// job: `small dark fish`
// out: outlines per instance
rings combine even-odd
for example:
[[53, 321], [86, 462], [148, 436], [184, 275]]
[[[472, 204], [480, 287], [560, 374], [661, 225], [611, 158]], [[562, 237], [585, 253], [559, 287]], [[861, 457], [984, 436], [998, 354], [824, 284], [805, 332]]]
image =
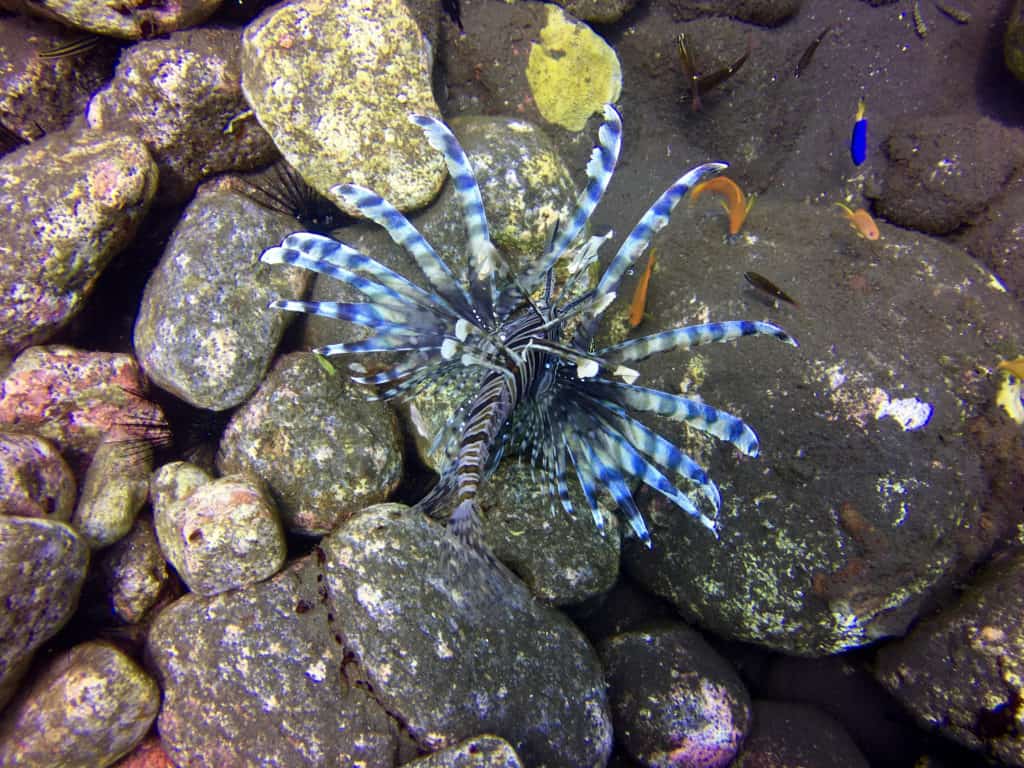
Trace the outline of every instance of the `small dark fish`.
[[797, 302], [770, 280], [756, 272], [748, 271], [743, 275], [747, 282], [756, 289], [773, 298], [790, 304], [794, 306], [798, 306]]
[[794, 77], [799, 78], [809, 65], [817, 49], [832, 28], [832, 24], [825, 27], [809, 45], [799, 59], [795, 72]]
[[462, 34], [465, 31], [461, 20], [461, 10], [459, 0], [442, 0], [442, 8], [452, 22], [456, 24]]
[[686, 45], [684, 33], [679, 33], [678, 44], [682, 67], [690, 85], [692, 107], [694, 111], [698, 111], [702, 108], [701, 94], [706, 93], [726, 80], [738, 71], [743, 65], [749, 56], [752, 49], [752, 42], [749, 36], [745, 53], [738, 59], [728, 66], [705, 75], [700, 75], [697, 69], [695, 59]]
[[91, 50], [99, 44], [101, 37], [97, 35], [87, 35], [42, 51], [37, 52], [37, 58], [45, 60], [53, 60], [74, 57]]

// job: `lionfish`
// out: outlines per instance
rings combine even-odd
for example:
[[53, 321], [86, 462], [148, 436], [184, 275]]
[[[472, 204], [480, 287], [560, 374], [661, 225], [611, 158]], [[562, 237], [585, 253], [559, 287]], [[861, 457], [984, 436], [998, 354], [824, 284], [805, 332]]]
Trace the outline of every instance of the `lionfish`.
[[[537, 260], [512, 277], [490, 236], [481, 193], [469, 160], [451, 131], [440, 121], [421, 115], [410, 116], [433, 148], [443, 153], [463, 214], [468, 235], [466, 265], [458, 275], [401, 212], [371, 190], [352, 184], [337, 185], [331, 192], [380, 226], [417, 264], [426, 283], [421, 285], [333, 238], [306, 232], [293, 234], [261, 256], [264, 263], [295, 265], [336, 279], [360, 291], [366, 302], [276, 300], [272, 308], [346, 320], [366, 327], [372, 335], [360, 341], [332, 344], [313, 350], [323, 356], [405, 352], [399, 362], [372, 374], [358, 362], [350, 366], [352, 381], [377, 388], [379, 398], [407, 397], [445, 382], [456, 382], [469, 394], [436, 436], [433, 447], [445, 450], [438, 483], [414, 508], [439, 517], [449, 510], [448, 527], [462, 542], [485, 555], [477, 496], [480, 483], [493, 471], [506, 448], [515, 447], [544, 472], [551, 501], [573, 514], [568, 478], [571, 466], [598, 529], [604, 527], [597, 496], [603, 488], [624, 514], [635, 536], [650, 548], [651, 538], [630, 487], [638, 481], [656, 490], [715, 534], [721, 494], [706, 472], [672, 442], [631, 415], [638, 411], [681, 422], [730, 443], [747, 456], [758, 455], [757, 435], [742, 420], [697, 400], [636, 385], [639, 373], [628, 365], [665, 351], [765, 334], [795, 346], [797, 341], [773, 323], [746, 320], [708, 323], [678, 328], [595, 349], [594, 337], [600, 320], [617, 295], [621, 281], [669, 219], [672, 209], [697, 181], [726, 167], [722, 162], [699, 165], [680, 177], [657, 199], [626, 238], [594, 286], [586, 280], [601, 245], [613, 235], [585, 236], [583, 232], [611, 179], [620, 151], [622, 124], [616, 109], [608, 104], [587, 167], [587, 182], [568, 221], [557, 223]], [[702, 497], [712, 516], [703, 513], [695, 498], [676, 484], [684, 482]], [[565, 265], [568, 276], [556, 287], [555, 267]]]

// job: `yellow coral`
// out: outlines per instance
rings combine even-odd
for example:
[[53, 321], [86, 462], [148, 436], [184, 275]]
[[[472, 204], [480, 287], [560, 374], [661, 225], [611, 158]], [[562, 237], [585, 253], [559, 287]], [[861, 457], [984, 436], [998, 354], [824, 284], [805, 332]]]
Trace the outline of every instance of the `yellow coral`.
[[583, 130], [588, 119], [594, 112], [600, 112], [604, 104], [614, 102], [619, 98], [622, 81], [621, 66], [613, 49], [586, 25], [571, 19], [558, 6], [548, 5], [547, 21], [540, 33], [540, 42], [532, 44], [526, 69], [526, 74], [535, 102], [542, 116], [548, 121], [574, 131]]

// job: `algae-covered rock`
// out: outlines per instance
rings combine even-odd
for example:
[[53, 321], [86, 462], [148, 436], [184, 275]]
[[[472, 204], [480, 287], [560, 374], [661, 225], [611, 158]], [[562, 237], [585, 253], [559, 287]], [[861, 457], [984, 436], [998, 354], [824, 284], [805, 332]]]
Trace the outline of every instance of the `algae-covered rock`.
[[19, 678], [24, 672], [35, 650], [56, 633], [68, 620], [77, 607], [89, 560], [89, 548], [83, 539], [71, 528], [63, 523], [42, 519], [0, 516], [0, 600], [5, 608], [0, 613], [0, 708], [10, 699]]
[[249, 108], [241, 92], [239, 63], [240, 37], [238, 31], [221, 28], [181, 31], [165, 39], [147, 40], [130, 47], [121, 57], [113, 80], [91, 100], [86, 117], [91, 128], [135, 134], [145, 142], [159, 167], [159, 204], [178, 204], [190, 198], [201, 179], [223, 171], [251, 169], [277, 156], [270, 138], [254, 119], [244, 117]]
[[65, 766], [110, 766], [126, 753], [146, 735], [160, 708], [160, 690], [156, 682], [129, 657], [113, 646], [103, 642], [88, 642], [54, 657], [0, 721], [0, 765], [39, 768]]
[[1004, 765], [1024, 766], [1024, 737], [1019, 729], [1021, 701], [1024, 696], [1024, 630], [1020, 618], [1024, 609], [1024, 552], [1015, 551], [987, 566], [953, 606], [920, 622], [907, 637], [882, 649], [877, 658], [875, 674], [923, 727], [934, 729], [972, 749], [981, 750]]
[[619, 571], [620, 538], [618, 518], [602, 507], [601, 528], [595, 524], [581, 491], [574, 482], [570, 487], [570, 498], [576, 514], [568, 515], [545, 484], [538, 484], [536, 471], [525, 459], [507, 458], [481, 488], [480, 503], [484, 519], [485, 539], [496, 556], [520, 576], [538, 598], [557, 605], [578, 603], [609, 590], [615, 582]]
[[153, 198], [157, 183], [157, 168], [141, 141], [126, 135], [88, 131], [69, 131], [52, 133], [0, 159], [0, 210], [5, 211], [5, 235], [0, 241], [0, 352], [9, 354], [48, 339], [80, 310], [104, 267], [132, 240]]
[[532, 43], [526, 70], [533, 96], [541, 115], [547, 120], [569, 130], [577, 131], [582, 130], [591, 114], [599, 113], [604, 104], [616, 101], [621, 93], [622, 73], [618, 57], [609, 45], [586, 25], [573, 19], [558, 6], [548, 5], [546, 22], [540, 33], [539, 42]]
[[306, 768], [329, 765], [392, 768], [396, 765], [397, 724], [390, 719], [375, 693], [345, 676], [355, 665], [341, 641], [329, 604], [320, 597], [318, 577], [323, 577], [314, 556], [305, 557], [271, 580], [212, 597], [185, 596], [159, 614], [148, 636], [148, 650], [164, 685], [164, 701], [159, 719], [159, 734], [173, 765], [282, 766]]
[[199, 24], [215, 12], [223, 0], [176, 0], [170, 3], [159, 0], [126, 0], [122, 2], [96, 2], [92, 0], [34, 0], [30, 3], [17, 0], [5, 0], [4, 4], [48, 18], [58, 20], [67, 26], [82, 29], [95, 34], [130, 39], [160, 36], [182, 28]]
[[265, 579], [274, 574], [283, 565], [286, 553], [283, 531], [276, 509], [257, 479], [247, 475], [229, 475], [203, 484], [176, 503], [162, 504], [156, 509], [155, 528], [162, 550], [188, 587], [199, 594], [212, 595]]
[[353, 383], [312, 353], [294, 353], [279, 360], [258, 391], [233, 417], [224, 434], [218, 454], [218, 467], [221, 472], [251, 472], [264, 480], [278, 501], [286, 528], [304, 534], [324, 534], [362, 507], [385, 500], [402, 478], [402, 442], [395, 415], [387, 405], [372, 398], [372, 390]]
[[186, 210], [158, 266], [146, 286], [134, 332], [134, 348], [142, 366], [155, 383], [193, 405], [212, 410], [225, 410], [241, 403], [256, 389], [271, 361], [276, 345], [290, 319], [286, 313], [268, 309], [268, 302], [281, 296], [294, 297], [303, 293], [308, 274], [304, 270], [267, 266], [258, 261], [261, 253], [297, 229], [293, 218], [270, 211], [239, 194], [215, 192], [197, 197]]
[[367, 509], [338, 528], [322, 541], [328, 594], [343, 624], [346, 645], [360, 663], [368, 686], [422, 749], [437, 750], [482, 733], [496, 734], [511, 744], [526, 766], [604, 765], [611, 749], [611, 728], [601, 667], [587, 640], [564, 615], [539, 603], [519, 581], [464, 547], [448, 533], [422, 515], [399, 505], [381, 505]]
[[609, 694], [618, 743], [638, 764], [648, 766], [704, 766], [711, 768], [727, 766], [735, 756], [750, 725], [751, 707], [749, 695], [735, 670], [709, 646], [697, 632], [681, 624], [665, 624], [648, 630], [627, 632], [607, 638], [598, 648], [609, 683]]
[[122, 440], [104, 442], [99, 446], [86, 473], [80, 498], [71, 522], [94, 549], [107, 546], [128, 534], [140, 509], [147, 499], [149, 476], [152, 466], [152, 452], [148, 443]]
[[329, 195], [331, 187], [344, 182], [369, 187], [403, 211], [424, 205], [436, 195], [446, 175], [442, 157], [425, 143], [421, 129], [409, 122], [409, 114], [440, 115], [431, 91], [431, 50], [412, 15], [402, 0], [349, 0], [342, 2], [303, 0], [273, 7], [247, 27], [243, 39], [243, 89], [258, 118], [285, 157], [320, 194]]
[[1007, 20], [1004, 41], [1004, 57], [1007, 67], [1018, 80], [1024, 81], [1024, 1], [1016, 0]]
[[25, 517], [37, 517], [66, 522], [70, 519], [76, 496], [76, 485], [74, 475], [54, 445], [46, 439], [32, 434], [0, 433], [0, 514]]
[[14, 431], [29, 431], [53, 440], [80, 480], [99, 445], [105, 440], [138, 440], [165, 434], [166, 423], [159, 407], [143, 398], [147, 386], [135, 359], [127, 354], [82, 351], [68, 346], [54, 345], [28, 348], [16, 358], [0, 384], [0, 424]]

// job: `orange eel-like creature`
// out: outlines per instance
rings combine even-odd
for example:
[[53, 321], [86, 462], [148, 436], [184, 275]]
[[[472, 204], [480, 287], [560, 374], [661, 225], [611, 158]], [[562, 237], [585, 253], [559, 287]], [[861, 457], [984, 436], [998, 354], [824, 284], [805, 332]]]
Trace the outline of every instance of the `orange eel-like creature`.
[[865, 209], [861, 208], [854, 210], [843, 204], [838, 202], [834, 204], [841, 209], [844, 215], [848, 220], [852, 228], [857, 232], [859, 236], [868, 240], [875, 241], [880, 238], [880, 233], [877, 225], [871, 216]]
[[651, 277], [655, 261], [655, 249], [652, 248], [650, 252], [646, 267], [640, 278], [635, 290], [630, 307], [628, 321], [631, 328], [636, 328], [642, 321], [646, 307], [648, 290]]
[[729, 235], [734, 236], [739, 232], [755, 200], [754, 196], [747, 198], [739, 186], [732, 180], [725, 176], [718, 176], [694, 186], [690, 194], [691, 202], [696, 202], [702, 193], [708, 192], [720, 195], [722, 199], [722, 204], [729, 216]]

